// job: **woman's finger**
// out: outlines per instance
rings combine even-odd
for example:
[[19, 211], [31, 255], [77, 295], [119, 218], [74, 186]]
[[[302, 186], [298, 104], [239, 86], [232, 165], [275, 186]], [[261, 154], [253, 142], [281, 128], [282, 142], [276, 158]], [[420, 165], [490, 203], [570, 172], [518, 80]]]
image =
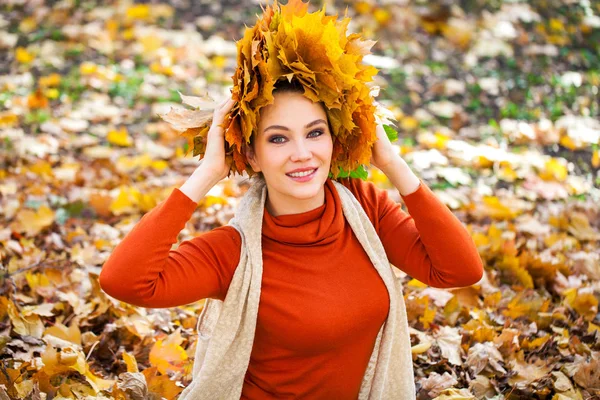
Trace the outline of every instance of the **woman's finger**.
[[228, 98], [225, 98], [219, 105], [219, 107], [221, 107], [226, 106], [224, 105], [228, 102]]
[[233, 99], [229, 98], [228, 97], [220, 106], [221, 108], [225, 110], [229, 110], [234, 103]]

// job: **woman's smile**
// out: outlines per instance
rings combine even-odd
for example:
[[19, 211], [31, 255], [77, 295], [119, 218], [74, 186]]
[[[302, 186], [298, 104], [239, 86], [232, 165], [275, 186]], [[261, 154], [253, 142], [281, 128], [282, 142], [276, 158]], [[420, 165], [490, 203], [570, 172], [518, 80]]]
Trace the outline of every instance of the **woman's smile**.
[[298, 169], [286, 174], [287, 175], [295, 181], [298, 182], [305, 182], [310, 181], [316, 174], [316, 170], [317, 172], [318, 168], [300, 168], [302, 169]]

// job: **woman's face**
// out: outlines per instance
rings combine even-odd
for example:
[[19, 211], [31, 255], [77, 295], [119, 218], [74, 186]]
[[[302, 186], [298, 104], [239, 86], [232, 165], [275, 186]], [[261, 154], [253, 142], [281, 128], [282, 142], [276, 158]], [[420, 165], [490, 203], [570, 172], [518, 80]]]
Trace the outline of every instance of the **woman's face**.
[[296, 214], [314, 209], [322, 205], [324, 201], [324, 184], [329, 174], [333, 145], [325, 111], [319, 103], [314, 103], [300, 93], [284, 92], [274, 94], [274, 103], [261, 109], [258, 131], [253, 148], [248, 151], [248, 160], [254, 171], [263, 173], [268, 191], [267, 208], [272, 215]]

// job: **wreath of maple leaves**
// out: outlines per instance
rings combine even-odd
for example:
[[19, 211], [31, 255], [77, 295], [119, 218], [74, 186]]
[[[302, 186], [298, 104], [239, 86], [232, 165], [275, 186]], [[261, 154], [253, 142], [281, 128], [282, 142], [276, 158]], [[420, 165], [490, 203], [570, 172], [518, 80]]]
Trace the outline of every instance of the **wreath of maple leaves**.
[[[274, 102], [273, 90], [277, 82], [282, 79], [295, 80], [302, 84], [305, 96], [315, 102], [321, 102], [325, 107], [334, 140], [331, 168], [332, 177], [344, 176], [370, 163], [372, 144], [376, 141], [377, 105], [372, 94], [378, 87], [367, 85], [378, 71], [375, 67], [363, 64], [363, 57], [368, 54], [375, 41], [362, 39], [360, 33], [346, 34], [350, 18], [346, 16], [340, 20], [335, 16], [325, 16], [325, 7], [313, 13], [307, 13], [308, 4], [298, 0], [291, 0], [285, 5], [279, 5], [275, 0], [272, 6], [267, 6], [254, 26], [246, 28], [243, 38], [237, 41], [237, 68], [233, 77], [232, 98], [236, 101], [224, 123], [227, 160], [231, 166], [231, 172], [255, 174], [245, 157], [245, 148], [257, 131], [260, 109]], [[208, 131], [212, 122], [214, 103], [201, 98], [181, 95], [183, 102], [195, 109], [173, 110], [162, 116], [187, 138], [194, 155], [204, 156]]]

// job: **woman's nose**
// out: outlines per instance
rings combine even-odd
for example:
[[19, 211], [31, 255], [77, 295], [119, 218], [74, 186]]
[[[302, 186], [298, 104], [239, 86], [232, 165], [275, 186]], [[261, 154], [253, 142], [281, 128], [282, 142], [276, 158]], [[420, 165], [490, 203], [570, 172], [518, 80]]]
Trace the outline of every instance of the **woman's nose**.
[[293, 154], [292, 155], [292, 161], [301, 161], [309, 159], [312, 157], [312, 153], [309, 148], [308, 144], [303, 140], [299, 140], [301, 141], [296, 141]]

